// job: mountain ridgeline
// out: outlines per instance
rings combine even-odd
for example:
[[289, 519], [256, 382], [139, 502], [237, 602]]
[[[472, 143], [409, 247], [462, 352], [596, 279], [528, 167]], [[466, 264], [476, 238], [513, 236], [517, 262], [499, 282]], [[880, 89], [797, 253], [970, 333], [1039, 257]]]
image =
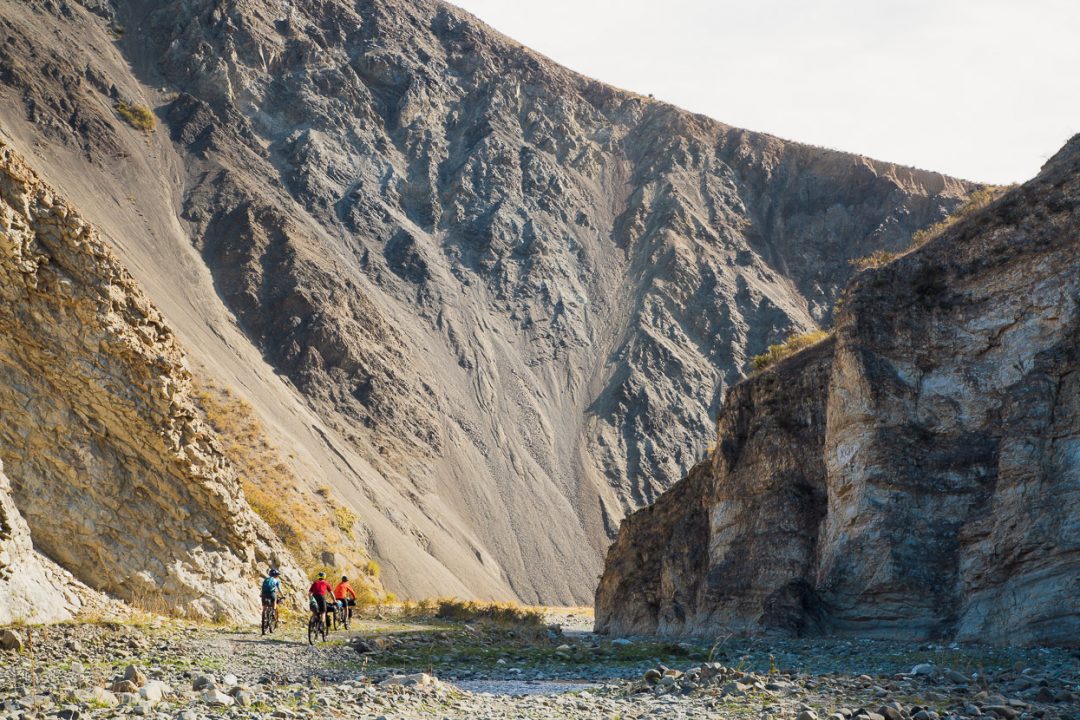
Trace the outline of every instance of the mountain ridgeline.
[[[452, 5], [422, 0], [191, 0], [181, 3], [122, 0], [0, 0], [0, 123], [11, 144], [98, 227], [186, 347], [195, 370], [248, 400], [295, 473], [313, 488], [325, 484], [356, 519], [355, 540], [382, 562], [386, 585], [408, 596], [462, 593], [566, 604], [589, 599], [607, 546], [624, 514], [655, 499], [702, 458], [724, 390], [744, 376], [749, 358], [789, 334], [831, 324], [834, 301], [853, 273], [852, 258], [907, 247], [913, 233], [944, 218], [976, 187], [964, 181], [737, 129], [572, 73], [495, 32]], [[17, 447], [3, 458], [15, 486], [25, 485]]]

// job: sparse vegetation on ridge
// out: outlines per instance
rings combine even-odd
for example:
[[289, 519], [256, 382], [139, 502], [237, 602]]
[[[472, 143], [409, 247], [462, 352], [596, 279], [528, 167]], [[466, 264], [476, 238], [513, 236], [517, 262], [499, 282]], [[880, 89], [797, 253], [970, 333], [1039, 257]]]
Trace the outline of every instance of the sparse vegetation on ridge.
[[1011, 186], [986, 186], [973, 191], [966, 201], [953, 212], [941, 221], [914, 233], [909, 251], [921, 247], [951, 226], [975, 212], [987, 206], [1007, 190]]
[[822, 330], [814, 330], [808, 332], [791, 334], [783, 343], [770, 345], [764, 353], [752, 357], [751, 361], [755, 370], [762, 370], [790, 356], [803, 349], [822, 342], [829, 337], [829, 332]]
[[850, 264], [860, 270], [876, 269], [884, 266], [912, 251], [921, 247], [956, 223], [988, 205], [1014, 186], [986, 186], [973, 191], [966, 201], [944, 219], [914, 233], [910, 245], [905, 250], [897, 252], [878, 250], [866, 256], [849, 260]]
[[885, 265], [900, 257], [902, 253], [879, 250], [866, 256], [849, 260], [850, 264], [860, 270], [875, 269]]

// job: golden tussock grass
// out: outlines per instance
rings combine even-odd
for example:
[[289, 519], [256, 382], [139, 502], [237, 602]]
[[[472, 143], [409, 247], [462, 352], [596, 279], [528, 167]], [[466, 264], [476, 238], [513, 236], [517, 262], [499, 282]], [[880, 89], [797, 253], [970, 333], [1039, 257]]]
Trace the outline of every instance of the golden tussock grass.
[[809, 332], [792, 334], [782, 343], [769, 346], [766, 352], [751, 358], [755, 370], [762, 370], [794, 354], [803, 349], [822, 342], [829, 337], [829, 332], [822, 330], [814, 330]]
[[328, 484], [312, 489], [304, 486], [273, 444], [253, 408], [231, 390], [195, 380], [192, 395], [205, 421], [217, 432], [226, 455], [236, 468], [244, 495], [254, 512], [260, 516], [300, 563], [308, 568], [321, 567], [323, 551], [332, 552], [346, 560], [344, 567], [324, 568], [330, 578], [337, 574], [357, 574], [359, 582], [353, 586], [359, 596], [363, 584], [375, 597], [382, 593], [376, 573], [365, 572], [372, 563], [363, 548], [354, 542], [358, 517], [351, 509], [338, 502]]
[[128, 104], [122, 101], [116, 103], [115, 108], [118, 114], [122, 117], [132, 126], [145, 132], [152, 132], [156, 127], [157, 119], [149, 107], [141, 104]]

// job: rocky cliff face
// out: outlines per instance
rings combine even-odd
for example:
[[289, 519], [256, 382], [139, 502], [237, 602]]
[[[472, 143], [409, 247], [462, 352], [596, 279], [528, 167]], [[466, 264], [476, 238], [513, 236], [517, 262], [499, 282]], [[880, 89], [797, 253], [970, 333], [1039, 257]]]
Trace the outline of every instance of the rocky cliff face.
[[[124, 177], [130, 187], [171, 179], [160, 198], [139, 196], [139, 215], [115, 222], [110, 211], [126, 202], [108, 183], [79, 189], [118, 239], [117, 246], [163, 305], [185, 312], [192, 301], [176, 283], [205, 282], [198, 273], [172, 275], [153, 270], [158, 243], [193, 243], [212, 278], [203, 295], [219, 294], [246, 337], [226, 335], [221, 323], [175, 320], [211, 364], [233, 352], [253, 365], [266, 361], [290, 383], [284, 388], [251, 372], [240, 376], [265, 411], [306, 418], [282, 437], [299, 456], [323, 458], [314, 470], [345, 495], [363, 521], [368, 548], [386, 561], [390, 587], [417, 595], [451, 591], [567, 603], [586, 598], [622, 513], [653, 499], [700, 458], [722, 391], [741, 377], [747, 358], [789, 332], [825, 322], [854, 257], [906, 245], [913, 231], [943, 217], [972, 187], [958, 180], [739, 130], [574, 74], [497, 34], [453, 6], [422, 0], [333, 1], [203, 0], [181, 3], [86, 0], [79, 5], [3, 0], [0, 88], [11, 101], [0, 112], [26, 145], [63, 146], [82, 178]], [[157, 134], [137, 143], [111, 107], [118, 101], [149, 103], [164, 123]]]
[[1080, 640], [1080, 453], [1080, 136], [1049, 162], [1040, 176], [889, 265], [860, 274], [848, 289], [834, 338], [731, 389], [721, 414], [715, 454], [651, 507], [628, 517], [612, 547], [596, 597], [598, 626], [608, 631], [707, 634], [733, 630], [937, 637], [1016, 643], [1075, 643]]
[[0, 626], [17, 621], [35, 623], [55, 622], [68, 619], [78, 612], [86, 610], [87, 606], [103, 600], [69, 573], [47, 559], [34, 549], [29, 528], [11, 497], [11, 485], [0, 462]]
[[[0, 409], [0, 454], [12, 487], [0, 487], [9, 565], [17, 567], [29, 550], [27, 526], [35, 548], [95, 588], [146, 607], [204, 617], [254, 614], [258, 573], [269, 564], [282, 564], [292, 574], [290, 557], [244, 500], [235, 473], [212, 432], [196, 416], [185, 358], [166, 322], [83, 217], [38, 178], [9, 146], [0, 141]], [[36, 587], [33, 573], [22, 580], [27, 591]]]

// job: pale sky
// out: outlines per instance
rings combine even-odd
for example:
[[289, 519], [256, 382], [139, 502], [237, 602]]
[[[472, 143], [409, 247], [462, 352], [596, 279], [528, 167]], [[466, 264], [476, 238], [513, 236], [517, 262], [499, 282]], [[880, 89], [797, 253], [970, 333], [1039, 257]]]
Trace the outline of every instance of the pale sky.
[[736, 126], [984, 182], [1007, 183], [1027, 180], [1074, 133], [1080, 132], [1080, 0], [452, 0], [498, 30], [566, 66], [613, 85], [659, 98]]

